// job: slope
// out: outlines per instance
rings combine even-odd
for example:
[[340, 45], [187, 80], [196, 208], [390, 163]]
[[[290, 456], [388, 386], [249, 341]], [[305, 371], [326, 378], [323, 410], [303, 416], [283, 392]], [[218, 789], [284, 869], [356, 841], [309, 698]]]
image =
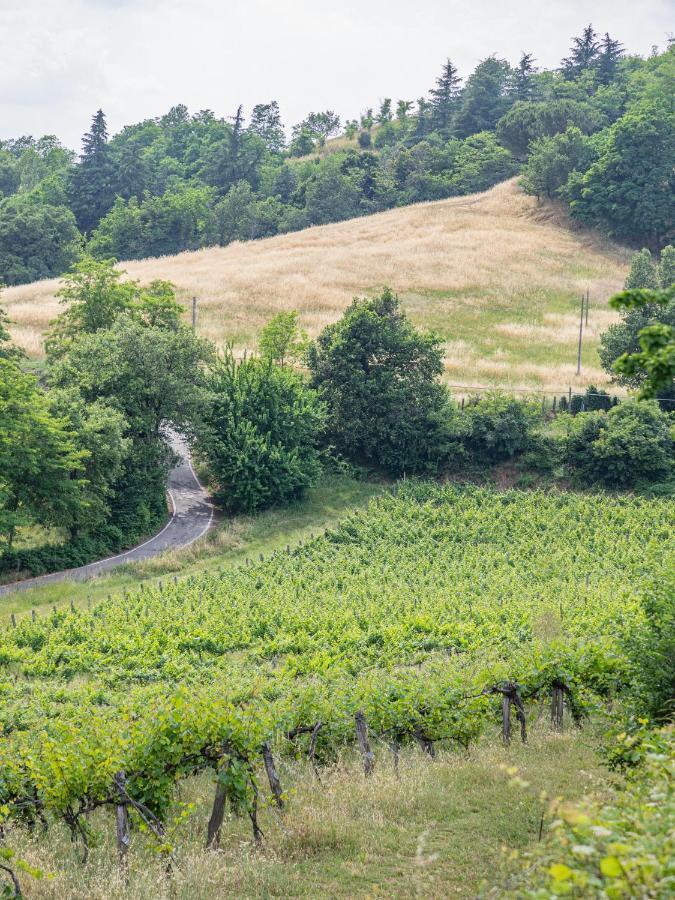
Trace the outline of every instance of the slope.
[[[146, 281], [161, 277], [176, 283], [180, 299], [189, 305], [191, 296], [198, 296], [198, 329], [219, 344], [230, 339], [238, 348], [254, 347], [257, 330], [278, 310], [298, 309], [303, 325], [312, 336], [340, 315], [353, 296], [375, 292], [385, 284], [395, 288], [416, 324], [436, 329], [446, 342], [446, 373], [451, 383], [557, 390], [607, 381], [595, 353], [599, 336], [615, 317], [606, 304], [609, 297], [623, 285], [628, 253], [593, 234], [575, 229], [552, 207], [541, 206], [521, 192], [514, 178], [482, 194], [410, 206], [370, 216], [262, 240], [123, 264], [129, 276]], [[59, 313], [56, 279], [13, 288], [2, 294], [16, 340], [34, 356], [41, 355], [41, 338], [50, 320]], [[590, 317], [584, 340], [582, 376], [575, 377], [580, 294], [590, 291]]]

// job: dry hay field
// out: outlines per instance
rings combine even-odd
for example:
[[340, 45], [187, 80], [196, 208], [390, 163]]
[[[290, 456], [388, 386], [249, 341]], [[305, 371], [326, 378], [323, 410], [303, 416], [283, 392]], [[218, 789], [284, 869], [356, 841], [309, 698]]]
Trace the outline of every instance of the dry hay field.
[[[255, 347], [257, 332], [272, 315], [282, 310], [299, 310], [302, 325], [313, 337], [327, 324], [337, 319], [354, 296], [372, 295], [387, 284], [397, 292], [415, 324], [435, 329], [445, 341], [447, 382], [458, 385], [489, 385], [518, 389], [563, 390], [608, 382], [597, 357], [598, 337], [617, 316], [607, 306], [608, 297], [621, 288], [627, 272], [628, 253], [595, 235], [572, 227], [559, 212], [523, 194], [514, 178], [478, 195], [410, 206], [370, 216], [257, 241], [120, 264], [130, 277], [146, 282], [156, 278], [172, 280], [187, 311], [193, 295], [198, 297], [198, 331], [219, 344], [231, 340], [238, 349]], [[8, 289], [1, 298], [13, 323], [12, 334], [31, 356], [40, 357], [44, 330], [59, 311], [58, 279]], [[590, 290], [590, 320], [584, 338], [582, 375], [575, 377], [580, 295]]]

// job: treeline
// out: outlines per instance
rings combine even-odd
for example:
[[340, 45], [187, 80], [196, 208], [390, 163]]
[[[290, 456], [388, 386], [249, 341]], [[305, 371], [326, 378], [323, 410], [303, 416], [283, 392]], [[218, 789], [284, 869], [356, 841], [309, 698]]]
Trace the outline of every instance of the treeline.
[[[97, 111], [78, 159], [53, 136], [0, 141], [0, 282], [15, 284], [63, 273], [85, 249], [96, 257], [139, 258], [264, 237], [412, 203], [481, 191], [523, 169], [525, 189], [540, 196], [564, 198], [574, 215], [627, 241], [659, 249], [673, 239], [672, 189], [675, 148], [672, 90], [675, 47], [646, 59], [626, 55], [620, 43], [607, 35], [600, 39], [590, 25], [572, 43], [570, 54], [556, 70], [538, 70], [532, 53], [524, 53], [516, 67], [493, 55], [482, 61], [464, 82], [449, 59], [428, 95], [415, 101], [386, 99], [343, 125], [333, 111], [313, 112], [294, 127], [288, 143], [277, 101], [255, 106], [247, 121], [240, 106], [233, 119], [221, 119], [207, 109], [191, 115], [184, 105], [175, 106], [164, 116], [128, 126], [110, 139], [103, 111]], [[340, 133], [343, 139], [325, 147], [327, 139]]]

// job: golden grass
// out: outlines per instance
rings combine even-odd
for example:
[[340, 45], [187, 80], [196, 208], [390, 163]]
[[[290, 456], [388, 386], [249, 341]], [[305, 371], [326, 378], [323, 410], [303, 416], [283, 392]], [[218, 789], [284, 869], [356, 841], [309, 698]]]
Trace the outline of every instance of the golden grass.
[[[435, 328], [447, 342], [447, 374], [454, 383], [556, 389], [606, 381], [595, 352], [599, 335], [614, 318], [606, 300], [621, 287], [627, 270], [627, 253], [592, 234], [574, 229], [553, 209], [539, 206], [510, 180], [482, 194], [406, 207], [367, 217], [257, 241], [122, 264], [130, 277], [146, 282], [154, 278], [170, 279], [177, 287], [179, 299], [189, 305], [191, 296], [198, 296], [198, 328], [202, 334], [220, 344], [231, 339], [237, 348], [254, 347], [258, 331], [272, 315], [283, 310], [298, 309], [303, 327], [313, 336], [339, 317], [354, 296], [374, 293], [386, 284], [398, 292], [414, 323]], [[34, 357], [41, 352], [41, 336], [60, 308], [55, 295], [60, 282], [53, 280], [8, 289], [3, 296], [15, 339]], [[584, 348], [584, 368], [581, 378], [575, 378], [579, 295], [588, 289], [591, 297], [591, 313]]]

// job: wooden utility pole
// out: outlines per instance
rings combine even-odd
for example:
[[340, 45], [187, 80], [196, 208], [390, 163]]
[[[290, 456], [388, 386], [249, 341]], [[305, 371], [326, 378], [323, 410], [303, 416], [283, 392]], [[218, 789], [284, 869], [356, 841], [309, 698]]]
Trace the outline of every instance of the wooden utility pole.
[[197, 297], [193, 295], [192, 302], [192, 329], [196, 331], [197, 304]]
[[578, 350], [577, 372], [576, 373], [578, 377], [581, 372], [582, 347], [585, 299], [583, 293], [581, 299], [579, 335]]
[[586, 297], [586, 302], [585, 323], [585, 327], [588, 328], [589, 307], [590, 303], [590, 292], [587, 288]]

